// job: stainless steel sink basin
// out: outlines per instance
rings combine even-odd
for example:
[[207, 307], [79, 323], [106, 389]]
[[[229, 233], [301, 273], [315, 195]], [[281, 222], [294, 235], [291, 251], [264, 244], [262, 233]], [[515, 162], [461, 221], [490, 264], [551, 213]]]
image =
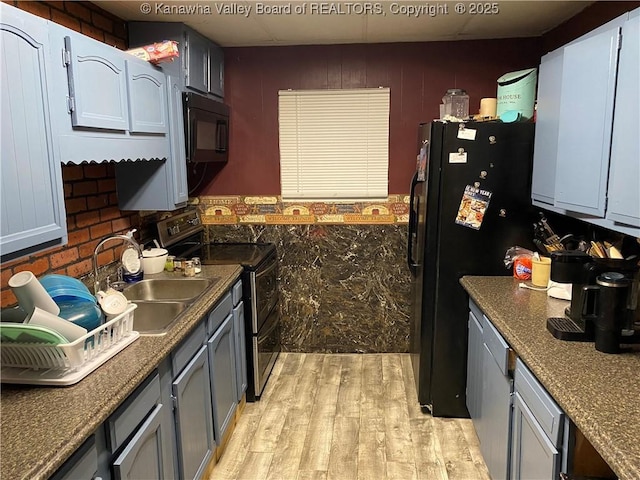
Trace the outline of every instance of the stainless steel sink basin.
[[188, 305], [186, 302], [174, 301], [135, 301], [137, 307], [134, 312], [133, 330], [137, 331], [142, 335], [163, 335], [168, 332], [181, 313], [185, 310]]
[[167, 300], [182, 301], [192, 301], [211, 285], [217, 279], [191, 278], [184, 279], [146, 279], [133, 284], [125, 289], [123, 293], [128, 300], [135, 302], [139, 300], [148, 301], [163, 301]]

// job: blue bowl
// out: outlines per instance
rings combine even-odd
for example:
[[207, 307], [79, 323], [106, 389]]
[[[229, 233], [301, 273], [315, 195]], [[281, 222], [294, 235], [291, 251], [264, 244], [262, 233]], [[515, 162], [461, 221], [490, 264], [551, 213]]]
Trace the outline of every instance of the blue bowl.
[[40, 282], [47, 292], [57, 304], [62, 303], [76, 301], [87, 301], [95, 304], [97, 301], [86, 286], [79, 280], [68, 276], [53, 274], [41, 277]]
[[101, 309], [97, 304], [85, 301], [68, 301], [64, 302], [59, 302], [60, 311], [59, 316], [80, 326], [90, 331], [96, 328], [102, 324], [104, 319]]

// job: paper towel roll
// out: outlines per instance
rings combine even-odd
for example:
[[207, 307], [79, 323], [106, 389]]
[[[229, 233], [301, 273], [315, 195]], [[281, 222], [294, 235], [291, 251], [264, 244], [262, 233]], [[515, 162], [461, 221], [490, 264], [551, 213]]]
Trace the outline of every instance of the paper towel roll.
[[58, 306], [51, 297], [32, 272], [28, 271], [24, 271], [15, 274], [10, 278], [8, 283], [16, 297], [20, 306], [26, 313], [31, 314], [36, 306], [37, 307], [54, 315], [58, 315], [60, 311]]
[[496, 117], [497, 102], [497, 98], [482, 98], [480, 102], [480, 113], [479, 111], [481, 117]]

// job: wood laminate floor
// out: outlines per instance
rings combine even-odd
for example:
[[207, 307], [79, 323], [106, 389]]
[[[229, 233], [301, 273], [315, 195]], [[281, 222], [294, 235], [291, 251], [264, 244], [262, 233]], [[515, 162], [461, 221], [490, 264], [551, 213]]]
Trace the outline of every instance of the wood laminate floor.
[[434, 418], [421, 412], [416, 397], [412, 370], [408, 354], [314, 354], [282, 353], [279, 357], [261, 401], [247, 404], [226, 449], [208, 480], [333, 480], [382, 480], [387, 479], [410, 480], [457, 480], [491, 479], [480, 452], [477, 438], [470, 420]]

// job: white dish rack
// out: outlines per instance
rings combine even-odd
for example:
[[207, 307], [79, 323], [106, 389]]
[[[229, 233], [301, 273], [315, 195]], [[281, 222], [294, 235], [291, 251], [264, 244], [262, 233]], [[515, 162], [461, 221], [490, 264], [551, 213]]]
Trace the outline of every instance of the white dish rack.
[[96, 328], [72, 343], [54, 345], [42, 343], [3, 343], [0, 349], [0, 382], [7, 383], [64, 386], [75, 384], [133, 342], [139, 337], [139, 333], [133, 330], [133, 321], [136, 304], [130, 303], [124, 312]]

